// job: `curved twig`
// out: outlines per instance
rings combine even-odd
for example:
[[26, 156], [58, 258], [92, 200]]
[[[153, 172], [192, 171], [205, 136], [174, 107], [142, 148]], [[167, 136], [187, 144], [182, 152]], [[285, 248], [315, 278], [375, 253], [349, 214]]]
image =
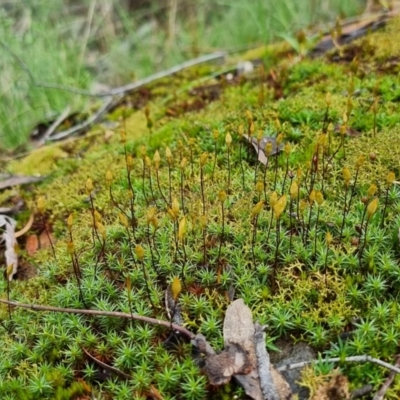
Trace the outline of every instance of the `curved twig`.
[[64, 308], [49, 306], [44, 306], [32, 304], [26, 304], [13, 301], [9, 301], [5, 299], [0, 299], [0, 303], [6, 304], [17, 307], [23, 308], [30, 309], [34, 311], [48, 311], [70, 313], [75, 314], [79, 314], [99, 316], [106, 316], [120, 318], [132, 319], [144, 322], [155, 325], [159, 325], [180, 332], [191, 340], [195, 338], [195, 334], [194, 334], [185, 328], [179, 325], [166, 321], [140, 315], [120, 312], [116, 312], [95, 310], [75, 309], [69, 308]]
[[281, 372], [299, 368], [303, 368], [303, 367], [308, 365], [326, 362], [330, 362], [334, 363], [341, 362], [371, 362], [386, 368], [396, 373], [400, 374], [400, 368], [392, 365], [381, 360], [372, 357], [367, 355], [362, 355], [358, 356], [353, 356], [347, 357], [343, 359], [338, 357], [334, 358], [325, 359], [319, 360], [314, 360], [302, 362], [291, 364], [287, 364], [277, 368], [278, 371]]

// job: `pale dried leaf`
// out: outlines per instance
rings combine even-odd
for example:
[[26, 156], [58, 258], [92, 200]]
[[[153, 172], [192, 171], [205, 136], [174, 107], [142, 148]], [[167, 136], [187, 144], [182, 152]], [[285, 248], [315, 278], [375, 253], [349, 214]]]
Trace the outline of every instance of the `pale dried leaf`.
[[9, 281], [12, 281], [13, 277], [17, 271], [18, 267], [18, 257], [16, 252], [17, 242], [15, 236], [15, 231], [16, 221], [12, 218], [5, 215], [0, 215], [0, 225], [5, 231], [1, 236], [0, 242], [4, 242], [6, 248], [5, 253], [6, 263], [6, 267], [13, 265], [12, 266], [12, 272], [9, 276]]
[[278, 147], [276, 143], [276, 138], [274, 137], [264, 136], [259, 142], [256, 137], [251, 137], [246, 134], [242, 135], [254, 148], [256, 152], [258, 157], [258, 161], [259, 161], [264, 165], [266, 165], [268, 161], [268, 158], [265, 153], [264, 150], [267, 143], [270, 142], [272, 143], [272, 151], [270, 155], [271, 156], [272, 156], [278, 153], [283, 149], [284, 145], [282, 144], [281, 143]]
[[240, 345], [248, 355], [248, 374], [238, 374], [234, 375], [235, 378], [244, 389], [247, 395], [256, 400], [263, 400], [264, 398], [261, 390], [257, 366], [257, 362], [254, 343], [254, 336], [255, 330], [253, 322], [251, 310], [247, 307], [242, 299], [237, 299], [228, 306], [225, 317], [223, 331], [225, 347], [229, 347], [234, 343]]

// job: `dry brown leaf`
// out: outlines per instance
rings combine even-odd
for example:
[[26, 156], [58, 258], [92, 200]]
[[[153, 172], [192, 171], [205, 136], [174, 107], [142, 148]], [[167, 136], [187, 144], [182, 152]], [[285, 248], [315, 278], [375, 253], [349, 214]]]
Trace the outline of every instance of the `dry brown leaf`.
[[25, 246], [25, 249], [27, 253], [29, 256], [33, 256], [37, 251], [39, 248], [39, 240], [37, 235], [35, 234], [31, 234], [33, 235], [28, 236]]

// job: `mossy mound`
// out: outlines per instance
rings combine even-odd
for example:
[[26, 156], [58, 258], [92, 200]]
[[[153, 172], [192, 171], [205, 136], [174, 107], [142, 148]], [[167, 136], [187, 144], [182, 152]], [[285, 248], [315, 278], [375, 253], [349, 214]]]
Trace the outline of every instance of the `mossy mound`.
[[[242, 297], [260, 323], [268, 325], [267, 346], [272, 350], [276, 339], [304, 340], [325, 356], [342, 357], [365, 354], [392, 363], [400, 338], [399, 288], [400, 282], [398, 233], [400, 226], [400, 191], [394, 177], [399, 175], [400, 129], [398, 110], [399, 77], [395, 68], [380, 68], [400, 56], [399, 20], [394, 20], [383, 30], [362, 38], [339, 51], [343, 54], [352, 46], [358, 49], [357, 62], [332, 62], [332, 53], [319, 60], [296, 60], [292, 53], [273, 63], [271, 71], [259, 70], [244, 78], [213, 80], [210, 85], [190, 83], [219, 68], [210, 67], [183, 73], [149, 89], [153, 100], [146, 111], [135, 111], [120, 124], [122, 132], [105, 141], [102, 135], [94, 135], [53, 149], [49, 154], [68, 154], [68, 159], [58, 159], [56, 168], [40, 186], [34, 196], [25, 194], [33, 209], [39, 195], [46, 197], [46, 215], [50, 214], [56, 242], [56, 259], [47, 249], [38, 252], [28, 261], [37, 265], [38, 275], [28, 281], [11, 282], [9, 298], [26, 303], [124, 312], [168, 320], [163, 294], [175, 276], [180, 278], [182, 290], [178, 297], [184, 324], [190, 331], [203, 333], [216, 349], [223, 349], [222, 324], [229, 299]], [[92, 392], [106, 399], [197, 399], [246, 399], [242, 390], [233, 383], [221, 388], [210, 387], [193, 359], [190, 344], [183, 339], [170, 346], [166, 328], [113, 318], [25, 311], [1, 306], [3, 356], [0, 365], [0, 392], [4, 399], [82, 398]], [[373, 364], [343, 364], [339, 366], [354, 388], [369, 383], [378, 389], [388, 372]], [[242, 135], [252, 135], [256, 142], [264, 136], [283, 138], [284, 152], [269, 157], [267, 166], [259, 163], [254, 150]], [[32, 164], [32, 158], [9, 166], [15, 171], [43, 172], [43, 165]], [[85, 352], [129, 375], [124, 378], [96, 365]], [[387, 398], [399, 398], [400, 381], [396, 378]], [[314, 373], [329, 373], [333, 366], [315, 367]], [[7, 297], [7, 284], [2, 282], [3, 298]], [[390, 43], [390, 52], [384, 50], [382, 43]]]

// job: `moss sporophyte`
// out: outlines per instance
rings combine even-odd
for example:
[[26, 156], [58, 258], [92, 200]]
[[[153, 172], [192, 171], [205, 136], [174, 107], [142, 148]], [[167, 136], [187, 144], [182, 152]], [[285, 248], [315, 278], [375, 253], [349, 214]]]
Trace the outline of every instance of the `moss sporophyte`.
[[[243, 298], [253, 313], [253, 318], [268, 326], [268, 347], [283, 338], [303, 339], [323, 356], [344, 357], [364, 353], [393, 364], [392, 356], [398, 353], [399, 233], [400, 188], [396, 179], [398, 173], [400, 127], [395, 112], [397, 105], [393, 92], [399, 80], [385, 63], [389, 56], [381, 53], [379, 60], [362, 53], [363, 42], [352, 51], [360, 51], [357, 72], [350, 63], [334, 64], [336, 53], [326, 60], [283, 61], [273, 67], [275, 72], [256, 72], [243, 83], [219, 85], [223, 102], [213, 100], [203, 108], [177, 117], [167, 112], [177, 98], [161, 99], [154, 87], [151, 111], [140, 111], [125, 119], [123, 130], [108, 141], [83, 139], [75, 144], [76, 158], [60, 160], [53, 177], [37, 187], [37, 196], [28, 191], [23, 194], [53, 241], [54, 251], [44, 248], [30, 258], [21, 250], [20, 257], [38, 265], [38, 276], [27, 281], [3, 282], [4, 298], [57, 307], [124, 313], [125, 317], [65, 314], [58, 320], [55, 313], [33, 313], [6, 306], [1, 311], [3, 357], [0, 361], [0, 394], [19, 399], [17, 385], [33, 389], [28, 398], [55, 398], [58, 388], [69, 390], [76, 379], [96, 394], [110, 398], [153, 397], [184, 399], [218, 399], [224, 388], [210, 388], [193, 357], [191, 345], [172, 329], [173, 318], [180, 318], [183, 332], [203, 333], [215, 349], [221, 349], [225, 309], [233, 298]], [[371, 382], [377, 388], [386, 377], [384, 370], [377, 366], [341, 363], [340, 368], [355, 388]], [[188, 72], [167, 82], [169, 87], [181, 88], [183, 79], [198, 79], [197, 73]], [[84, 351], [129, 377], [110, 370], [106, 373]], [[236, 385], [230, 384], [229, 395], [243, 397]], [[176, 310], [168, 315], [164, 300], [169, 298]], [[395, 384], [388, 392], [392, 398], [399, 398], [399, 388]], [[181, 91], [179, 95], [188, 103], [192, 95]], [[163, 322], [157, 325], [147, 325], [146, 318]], [[329, 372], [325, 365], [312, 375], [317, 379], [317, 372]], [[393, 45], [392, 54], [400, 56], [400, 49]], [[378, 79], [388, 82], [375, 89]], [[389, 31], [399, 39], [400, 29]], [[266, 158], [262, 164], [258, 161], [262, 151]], [[245, 150], [250, 138], [255, 146]], [[282, 95], [278, 102], [275, 98], [278, 88]], [[377, 64], [387, 67], [385, 75]]]

